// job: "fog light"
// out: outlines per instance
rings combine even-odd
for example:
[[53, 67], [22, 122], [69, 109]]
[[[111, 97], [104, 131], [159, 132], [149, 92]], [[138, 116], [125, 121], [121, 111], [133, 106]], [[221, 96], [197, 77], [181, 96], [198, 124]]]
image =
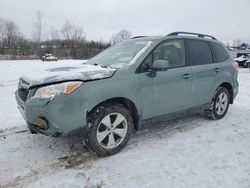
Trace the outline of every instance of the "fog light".
[[46, 119], [39, 117], [37, 118], [36, 118], [33, 124], [41, 128], [42, 129], [48, 129], [49, 125], [48, 127], [48, 123]]

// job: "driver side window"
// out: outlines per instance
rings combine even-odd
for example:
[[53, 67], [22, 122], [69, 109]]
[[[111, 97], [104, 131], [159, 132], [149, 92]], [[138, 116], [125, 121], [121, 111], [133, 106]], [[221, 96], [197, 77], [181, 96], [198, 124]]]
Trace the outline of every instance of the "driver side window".
[[142, 72], [145, 72], [151, 69], [152, 64], [157, 60], [165, 60], [168, 65], [169, 68], [176, 68], [185, 66], [185, 54], [184, 41], [182, 40], [170, 40], [172, 41], [167, 41], [162, 43], [155, 48], [144, 61], [142, 67]]

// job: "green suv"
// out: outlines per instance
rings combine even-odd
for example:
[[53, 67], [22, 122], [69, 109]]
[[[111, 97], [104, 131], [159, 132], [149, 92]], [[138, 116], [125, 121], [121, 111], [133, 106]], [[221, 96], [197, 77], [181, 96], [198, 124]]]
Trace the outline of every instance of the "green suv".
[[60, 67], [31, 73], [21, 77], [16, 95], [18, 106], [32, 133], [40, 133], [53, 136], [59, 136], [78, 132], [82, 133], [85, 145], [101, 156], [111, 155], [117, 153], [127, 144], [133, 130], [140, 130], [148, 122], [155, 122], [159, 119], [173, 117], [196, 110], [203, 110], [208, 119], [221, 119], [226, 113], [230, 104], [232, 104], [238, 92], [237, 67], [223, 44], [211, 36], [197, 33], [175, 32], [165, 36], [146, 37], [142, 36], [125, 41], [111, 47], [84, 63], [78, 66]]

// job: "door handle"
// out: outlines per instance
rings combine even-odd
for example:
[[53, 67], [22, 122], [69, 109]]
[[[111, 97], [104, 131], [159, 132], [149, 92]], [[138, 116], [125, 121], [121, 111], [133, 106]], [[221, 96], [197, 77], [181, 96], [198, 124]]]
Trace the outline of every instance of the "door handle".
[[183, 79], [187, 79], [191, 77], [191, 75], [187, 73], [183, 74], [182, 77]]
[[218, 68], [214, 68], [214, 72], [216, 72], [216, 73], [220, 71], [220, 69]]

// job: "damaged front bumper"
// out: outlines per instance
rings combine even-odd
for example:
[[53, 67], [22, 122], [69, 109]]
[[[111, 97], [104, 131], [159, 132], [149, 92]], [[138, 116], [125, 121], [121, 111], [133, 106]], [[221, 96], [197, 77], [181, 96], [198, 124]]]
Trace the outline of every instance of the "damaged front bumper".
[[50, 136], [58, 136], [67, 135], [71, 133], [80, 128], [83, 128], [86, 124], [86, 117], [81, 103], [73, 98], [71, 98], [75, 96], [67, 96], [59, 95], [52, 100], [46, 99], [40, 99], [28, 97], [26, 101], [22, 101], [18, 95], [18, 92], [16, 92], [15, 95], [18, 106], [18, 108], [32, 133], [39, 133], [44, 134]]

